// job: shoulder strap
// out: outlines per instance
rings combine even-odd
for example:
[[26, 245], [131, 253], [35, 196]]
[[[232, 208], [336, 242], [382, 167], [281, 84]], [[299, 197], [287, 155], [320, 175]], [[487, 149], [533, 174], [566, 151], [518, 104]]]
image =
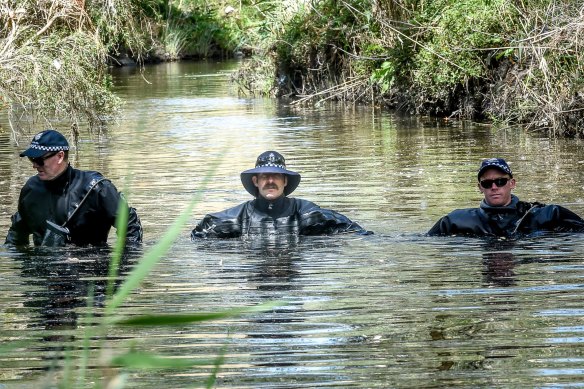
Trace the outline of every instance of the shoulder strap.
[[524, 212], [520, 219], [518, 220], [517, 220], [515, 228], [511, 234], [515, 234], [518, 230], [521, 224], [527, 216], [534, 208], [542, 207], [545, 205], [537, 202], [529, 203], [520, 201], [518, 204], [518, 209], [520, 213]]
[[67, 219], [62, 225], [64, 228], [67, 224], [73, 217], [81, 206], [89, 196], [93, 189], [102, 181], [107, 180], [103, 176], [96, 174], [88, 184], [86, 188], [86, 192], [82, 199], [76, 204], [74, 204], [74, 208]]

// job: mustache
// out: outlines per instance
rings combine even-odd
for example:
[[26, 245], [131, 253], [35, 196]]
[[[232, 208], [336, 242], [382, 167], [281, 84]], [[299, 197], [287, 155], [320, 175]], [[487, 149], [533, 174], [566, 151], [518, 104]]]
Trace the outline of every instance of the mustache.
[[270, 189], [277, 189], [275, 190], [279, 189], [278, 185], [274, 184], [268, 184], [264, 185], [263, 189], [265, 190]]

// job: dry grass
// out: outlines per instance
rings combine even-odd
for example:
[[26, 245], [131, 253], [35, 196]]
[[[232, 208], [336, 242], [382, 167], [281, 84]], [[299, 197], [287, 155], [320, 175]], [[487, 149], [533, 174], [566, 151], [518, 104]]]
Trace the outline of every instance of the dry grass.
[[116, 115], [119, 101], [108, 89], [107, 56], [115, 41], [111, 38], [119, 31], [127, 31], [132, 24], [128, 19], [128, 9], [132, 9], [128, 1], [110, 0], [92, 2], [90, 7], [82, 0], [6, 0], [0, 3], [0, 87], [1, 110], [6, 110], [16, 140], [20, 133], [30, 129], [47, 127], [56, 122], [69, 123], [73, 129], [85, 124], [94, 129]]
[[532, 10], [520, 9], [522, 18], [521, 28], [524, 38], [515, 42], [514, 49], [517, 54], [490, 93], [489, 100], [492, 101], [488, 109], [491, 115], [510, 124], [521, 124], [531, 131], [546, 131], [554, 136], [584, 136], [584, 7], [580, 4], [567, 2], [551, 4], [547, 9], [538, 9]]
[[375, 0], [370, 2], [357, 0], [326, 1], [308, 3], [306, 12], [286, 22], [281, 34], [261, 61], [270, 62], [271, 66], [251, 66], [239, 75], [240, 80], [253, 79], [248, 88], [267, 84], [256, 80], [263, 78], [272, 82], [268, 90], [271, 95], [297, 97], [297, 103], [316, 103], [330, 99], [366, 102], [373, 100], [389, 107], [403, 109], [412, 113], [437, 115], [465, 119], [489, 119], [507, 125], [520, 126], [530, 131], [545, 131], [554, 136], [584, 136], [584, 7], [580, 1], [522, 0], [511, 2], [501, 0], [460, 2], [445, 0]]

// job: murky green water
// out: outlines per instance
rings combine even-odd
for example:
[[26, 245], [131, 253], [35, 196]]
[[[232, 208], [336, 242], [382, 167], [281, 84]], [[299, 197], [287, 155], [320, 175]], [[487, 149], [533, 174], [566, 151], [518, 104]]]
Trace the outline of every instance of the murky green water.
[[[283, 302], [274, 310], [216, 322], [172, 328], [114, 329], [106, 347], [116, 354], [132, 346], [169, 357], [202, 358], [218, 355], [226, 344], [226, 360], [219, 373], [217, 387], [257, 388], [328, 387], [584, 387], [584, 272], [582, 235], [570, 234], [513, 242], [491, 243], [471, 238], [429, 238], [422, 236], [440, 216], [455, 208], [476, 206], [481, 198], [476, 186], [476, 171], [480, 158], [495, 156], [508, 158], [516, 176], [520, 199], [563, 204], [584, 216], [584, 144], [573, 140], [552, 141], [513, 129], [496, 131], [484, 126], [398, 116], [365, 107], [330, 105], [306, 110], [267, 99], [240, 98], [228, 80], [237, 63], [173, 64], [148, 67], [143, 77], [130, 68], [114, 74], [117, 91], [127, 102], [120, 125], [79, 145], [75, 167], [101, 171], [122, 189], [128, 181], [130, 203], [137, 208], [144, 224], [146, 249], [154, 245], [199, 189], [204, 193], [186, 229], [164, 260], [120, 312], [126, 314], [207, 312], [277, 300]], [[78, 356], [83, 323], [89, 285], [94, 284], [98, 297], [103, 293], [109, 252], [80, 249], [15, 251], [0, 247], [0, 347], [16, 343], [19, 347], [0, 350], [0, 383], [9, 388], [37, 388], [49, 380], [48, 370], [71, 344], [73, 356]], [[239, 172], [252, 167], [257, 154], [273, 148], [287, 156], [288, 167], [302, 173], [302, 182], [294, 195], [342, 212], [376, 234], [368, 237], [348, 236], [302, 238], [274, 246], [268, 242], [246, 241], [190, 242], [189, 231], [205, 213], [224, 209], [250, 198], [239, 182]], [[19, 147], [10, 141], [8, 134], [0, 134], [0, 147], [5, 158], [0, 161], [0, 230], [3, 239], [16, 204], [20, 187], [32, 172], [29, 162], [18, 158]], [[210, 367], [167, 371], [130, 371], [127, 387], [191, 388], [205, 379]], [[201, 187], [206, 173], [216, 163], [218, 168], [207, 188]]]

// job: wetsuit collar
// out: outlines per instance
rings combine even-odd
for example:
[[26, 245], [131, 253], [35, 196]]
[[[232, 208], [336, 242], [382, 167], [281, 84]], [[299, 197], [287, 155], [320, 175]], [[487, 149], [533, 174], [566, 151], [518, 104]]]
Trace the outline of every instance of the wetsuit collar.
[[287, 197], [282, 196], [277, 199], [273, 201], [269, 201], [262, 197], [258, 196], [255, 201], [255, 205], [256, 209], [271, 216], [276, 216], [281, 214], [287, 207]]
[[68, 184], [70, 180], [72, 169], [70, 163], [67, 168], [58, 176], [52, 180], [48, 181], [43, 181], [47, 189], [48, 190], [54, 193], [63, 193]]
[[483, 199], [480, 204], [480, 208], [487, 212], [495, 212], [499, 213], [512, 212], [516, 211], [519, 200], [515, 195], [511, 195], [511, 201], [508, 205], [504, 206], [492, 206], [490, 205]]

